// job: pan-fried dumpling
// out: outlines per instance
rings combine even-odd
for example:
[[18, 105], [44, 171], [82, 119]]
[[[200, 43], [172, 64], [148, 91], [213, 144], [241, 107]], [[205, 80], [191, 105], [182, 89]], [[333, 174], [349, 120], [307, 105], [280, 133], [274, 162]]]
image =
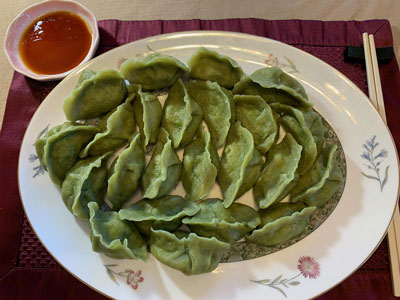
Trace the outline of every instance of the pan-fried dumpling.
[[152, 230], [150, 241], [150, 249], [152, 254], [162, 263], [170, 267], [180, 271], [187, 275], [193, 275], [205, 273], [213, 271], [218, 265], [225, 251], [229, 249], [230, 245], [215, 238], [208, 238], [200, 237], [193, 233], [188, 234], [180, 232], [175, 234], [159, 230]]
[[136, 98], [133, 105], [134, 109], [134, 113], [136, 122], [139, 128], [141, 136], [141, 142], [143, 147], [146, 148], [150, 144], [156, 143], [160, 125], [162, 117], [162, 108], [161, 104], [156, 96], [150, 93], [143, 93], [140, 85], [135, 85], [134, 87], [136, 94]]
[[263, 164], [262, 158], [259, 152], [255, 148], [252, 134], [237, 121], [231, 128], [228, 135], [226, 144], [222, 155], [219, 173], [218, 174], [218, 181], [220, 185], [224, 201], [224, 205], [226, 208], [230, 206], [234, 200], [238, 198], [253, 186], [256, 182]]
[[224, 207], [222, 200], [218, 199], [207, 199], [199, 203], [200, 211], [192, 217], [185, 217], [182, 222], [187, 225], [188, 225], [192, 232], [195, 232], [197, 235], [210, 238], [214, 237], [224, 242], [232, 244], [244, 237], [244, 235], [258, 226], [261, 222], [257, 212], [252, 208], [246, 205], [239, 203], [234, 203], [228, 208]]
[[[334, 168], [335, 164], [335, 154], [337, 147], [336, 145], [327, 145], [322, 151], [317, 158], [311, 169], [308, 170], [304, 175], [300, 177], [299, 181], [295, 188], [291, 192], [291, 201], [293, 202], [302, 201], [309, 198], [314, 199], [315, 197], [315, 193], [325, 186], [325, 184]], [[324, 203], [318, 199], [311, 202], [317, 201], [320, 205]], [[324, 197], [324, 200], [329, 200], [325, 197]]]
[[76, 123], [66, 122], [56, 126], [48, 131], [48, 133], [36, 141], [35, 148], [39, 158], [42, 167], [48, 172], [50, 177], [53, 182], [60, 186], [62, 183], [68, 170], [71, 169], [76, 162], [78, 158], [79, 153], [86, 144], [92, 139], [95, 134], [99, 132], [98, 128], [94, 126], [81, 125]]
[[113, 211], [101, 211], [96, 202], [90, 202], [88, 206], [90, 213], [90, 217], [89, 221], [90, 227], [90, 236], [93, 251], [105, 254], [106, 256], [117, 259], [134, 259], [146, 261], [147, 257], [147, 243], [140, 235], [134, 225], [130, 222], [121, 220], [118, 213]]
[[132, 92], [127, 98], [125, 102], [119, 105], [116, 109], [109, 113], [99, 125], [100, 128], [104, 127], [104, 130], [100, 133], [96, 134], [94, 138], [84, 149], [80, 154], [80, 157], [93, 156], [97, 156], [102, 154], [119, 148], [128, 142], [131, 135], [135, 132], [136, 128], [132, 104], [135, 94]]
[[170, 86], [185, 73], [189, 70], [187, 66], [175, 58], [170, 56], [153, 53], [141, 60], [127, 59], [120, 67], [121, 72], [127, 80], [133, 84], [140, 84], [146, 90], [154, 90]]
[[253, 230], [251, 234], [245, 236], [247, 241], [266, 246], [270, 246], [282, 243], [302, 233], [306, 228], [309, 223], [313, 213], [317, 207], [310, 207], [302, 208], [305, 206], [300, 204], [296, 205], [289, 203], [281, 203], [276, 206], [272, 206], [264, 211], [259, 211], [263, 226], [259, 229]]
[[178, 79], [170, 89], [163, 108], [163, 115], [162, 126], [167, 130], [172, 141], [173, 147], [174, 149], [184, 147], [191, 142], [198, 128], [202, 121], [203, 112], [197, 102], [192, 99], [183, 83], [181, 79]]
[[141, 180], [142, 194], [144, 198], [150, 198], [148, 199], [157, 198], [166, 195], [179, 181], [181, 173], [181, 162], [178, 156], [172, 147], [172, 142], [169, 138], [168, 133], [165, 129], [161, 127], [157, 143], [152, 154], [150, 161], [145, 170]]
[[102, 70], [92, 76], [87, 73], [83, 73], [85, 80], [80, 80], [76, 88], [64, 100], [63, 109], [67, 119], [73, 121], [93, 118], [101, 116], [103, 114], [107, 113], [116, 107], [125, 99], [127, 92], [125, 81], [121, 74], [114, 70]]
[[250, 75], [244, 78], [236, 84], [233, 90], [233, 94], [260, 95], [268, 103], [274, 103], [276, 102], [306, 109], [310, 109], [312, 105], [308, 98], [303, 86], [295, 79], [278, 68], [271, 67], [269, 68], [264, 68], [257, 70]]
[[310, 130], [307, 126], [305, 122], [303, 113], [299, 110], [290, 106], [284, 105], [277, 103], [273, 103], [275, 104], [271, 104], [271, 108], [275, 111], [281, 115], [280, 121], [285, 130], [290, 133], [303, 148], [300, 163], [299, 161], [298, 172], [301, 176], [312, 166], [317, 156], [317, 147], [312, 134]]
[[210, 134], [201, 126], [198, 131], [197, 138], [193, 141], [185, 148], [183, 156], [182, 183], [186, 193], [186, 198], [192, 200], [199, 200], [206, 197], [215, 183], [215, 182], [219, 168], [219, 157], [217, 152], [211, 141]]
[[295, 172], [301, 157], [301, 152], [302, 148], [288, 132], [280, 144], [273, 146], [267, 155], [267, 159], [253, 190], [254, 199], [260, 208], [265, 209], [281, 199], [281, 194], [285, 192], [285, 188], [290, 184], [295, 177]]
[[196, 51], [188, 61], [188, 65], [190, 69], [189, 76], [196, 79], [213, 81], [224, 87], [229, 89], [233, 87], [235, 83], [239, 81], [245, 75], [243, 71], [236, 61], [231, 58], [227, 56], [222, 55], [214, 51], [201, 47]]
[[98, 204], [102, 203], [107, 189], [107, 160], [110, 154], [109, 152], [98, 157], [93, 157], [78, 161], [67, 173], [61, 189], [62, 198], [67, 208], [78, 218], [84, 220], [88, 220], [89, 218], [88, 202], [95, 202]]
[[203, 111], [203, 117], [207, 125], [211, 135], [211, 139], [216, 149], [220, 147], [224, 144], [231, 125], [235, 119], [232, 96], [230, 92], [224, 88], [220, 87], [218, 83], [209, 81], [200, 81], [196, 80], [188, 83], [187, 87], [190, 94], [197, 103], [199, 104]]
[[200, 207], [193, 202], [185, 199], [181, 196], [168, 195], [154, 199], [143, 199], [128, 207], [119, 211], [120, 218], [124, 220], [134, 221], [139, 231], [145, 235], [150, 236], [151, 232], [151, 228], [159, 230], [175, 231], [182, 223], [181, 222], [182, 218], [195, 215], [199, 211]]
[[325, 142], [324, 133], [324, 129], [323, 125], [322, 120], [319, 114], [314, 111], [303, 111], [304, 118], [306, 126], [309, 128], [311, 133], [314, 138], [314, 143], [315, 141], [317, 149], [317, 153], [321, 152], [324, 146], [324, 140]]
[[265, 154], [272, 146], [275, 142], [276, 138], [279, 133], [279, 128], [276, 122], [272, 111], [270, 107], [260, 96], [244, 95], [235, 95], [234, 98], [236, 120], [240, 121], [242, 126], [248, 129], [252, 133], [256, 149], [260, 151], [260, 153]]
[[145, 166], [145, 153], [139, 141], [140, 137], [138, 132], [132, 139], [128, 147], [120, 153], [111, 166], [109, 173], [107, 193], [107, 198], [112, 204], [114, 210], [119, 210], [130, 198], [138, 189], [142, 173]]

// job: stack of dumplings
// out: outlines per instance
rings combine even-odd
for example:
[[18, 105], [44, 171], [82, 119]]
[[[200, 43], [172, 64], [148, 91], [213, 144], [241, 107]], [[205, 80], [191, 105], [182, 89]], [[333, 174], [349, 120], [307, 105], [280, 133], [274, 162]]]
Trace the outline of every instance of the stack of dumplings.
[[[265, 246], [271, 246], [286, 242], [304, 232], [317, 209], [323, 207], [343, 184], [344, 178], [335, 156], [337, 146], [325, 142], [323, 122], [320, 116], [315, 112], [302, 85], [292, 77], [277, 68], [263, 68], [247, 76], [237, 62], [230, 58], [202, 47], [195, 52], [186, 65], [173, 57], [152, 53], [142, 60], [130, 59], [122, 64], [120, 70], [84, 71], [75, 88], [64, 101], [63, 110], [68, 121], [49, 130], [46, 135], [38, 139], [35, 146], [41, 165], [49, 174], [51, 180], [61, 188], [61, 195], [67, 209], [78, 218], [89, 222], [93, 250], [113, 258], [146, 260], [149, 251], [162, 263], [187, 275], [193, 275], [214, 271], [225, 252], [235, 243], [241, 240]], [[254, 201], [253, 207], [236, 201], [251, 189]], [[163, 105], [156, 94], [159, 89], [169, 92]], [[185, 195], [173, 195], [173, 190], [181, 181]], [[209, 197], [210, 191], [219, 186], [221, 199]], [[142, 199], [135, 202], [131, 199], [140, 194]]]

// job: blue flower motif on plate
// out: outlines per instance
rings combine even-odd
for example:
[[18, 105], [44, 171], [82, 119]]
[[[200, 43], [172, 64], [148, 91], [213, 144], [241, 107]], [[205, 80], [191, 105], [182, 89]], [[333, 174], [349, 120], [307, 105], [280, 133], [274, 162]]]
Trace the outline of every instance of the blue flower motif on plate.
[[[31, 169], [34, 171], [33, 178], [37, 177], [37, 176], [45, 173], [44, 169], [43, 168], [40, 164], [35, 166]], [[40, 159], [36, 153], [32, 153], [34, 154], [30, 154], [28, 159], [30, 163], [34, 163]], [[38, 139], [44, 135], [47, 134], [49, 127], [49, 123], [44, 129], [40, 131], [37, 137], [37, 139]], [[33, 144], [33, 148], [35, 145], [36, 144]]]
[[[361, 146], [366, 150], [362, 153], [361, 157], [367, 161], [367, 163], [363, 165], [367, 167], [373, 175], [368, 174], [361, 172], [365, 177], [378, 181], [380, 186], [381, 192], [383, 189], [388, 180], [388, 175], [389, 165], [387, 165], [385, 169], [384, 174], [381, 174], [381, 168], [385, 158], [388, 157], [388, 152], [384, 149], [378, 150], [379, 143], [376, 140], [376, 136], [373, 136], [371, 139], [366, 141], [367, 142]], [[384, 175], [383, 177], [380, 175]]]

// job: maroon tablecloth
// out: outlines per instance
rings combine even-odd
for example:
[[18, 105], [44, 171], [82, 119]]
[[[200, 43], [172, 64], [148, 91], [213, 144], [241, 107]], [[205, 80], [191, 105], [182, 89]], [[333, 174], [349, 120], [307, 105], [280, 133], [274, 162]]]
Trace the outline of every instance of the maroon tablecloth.
[[[31, 80], [15, 72], [8, 96], [3, 126], [0, 137], [0, 299], [106, 299], [66, 272], [46, 251], [36, 237], [24, 215], [18, 191], [17, 176], [17, 167], [19, 150], [23, 135], [31, 117], [40, 103], [58, 82], [45, 83]], [[241, 32], [272, 38], [292, 45], [317, 56], [342, 72], [358, 85], [363, 91], [367, 92], [365, 67], [361, 64], [344, 62], [343, 55], [346, 45], [362, 46], [362, 33], [366, 31], [375, 35], [375, 40], [378, 47], [393, 45], [390, 23], [384, 20], [333, 22], [290, 20], [272, 21], [257, 19], [230, 19], [226, 20], [127, 21], [108, 20], [99, 22], [101, 40], [97, 55], [120, 45], [149, 36], [165, 33], [188, 30], [221, 30]], [[342, 283], [318, 299], [391, 299], [392, 295], [386, 239], [377, 250], [361, 268]], [[400, 74], [394, 58], [390, 63], [380, 65], [380, 71], [383, 87], [388, 123], [398, 147], [400, 146], [400, 123], [396, 120], [400, 114]]]

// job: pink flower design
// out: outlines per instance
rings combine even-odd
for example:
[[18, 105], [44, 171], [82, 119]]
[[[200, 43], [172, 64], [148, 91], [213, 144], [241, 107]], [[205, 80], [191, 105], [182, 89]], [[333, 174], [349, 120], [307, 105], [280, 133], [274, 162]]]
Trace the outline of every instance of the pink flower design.
[[318, 262], [313, 258], [309, 256], [304, 256], [299, 258], [298, 264], [298, 268], [303, 276], [306, 278], [316, 279], [320, 274], [320, 266]]
[[299, 258], [298, 263], [297, 269], [301, 272], [290, 278], [286, 278], [281, 274], [273, 279], [268, 278], [259, 280], [250, 280], [256, 283], [270, 287], [278, 291], [287, 298], [286, 292], [285, 294], [284, 288], [288, 289], [288, 288], [292, 287], [297, 286], [302, 282], [295, 279], [302, 275], [306, 278], [315, 279], [320, 275], [320, 266], [318, 262], [313, 258], [309, 256], [304, 256]]
[[131, 269], [126, 269], [123, 271], [118, 272], [111, 269], [111, 267], [115, 267], [119, 266], [115, 264], [110, 264], [108, 265], [103, 265], [106, 267], [107, 273], [112, 280], [117, 284], [119, 285], [119, 284], [116, 279], [115, 276], [126, 278], [126, 283], [131, 286], [134, 290], [137, 290], [140, 283], [144, 281], [144, 279], [142, 276], [142, 272], [141, 270], [135, 271]]
[[122, 64], [123, 63], [128, 59], [126, 58], [120, 58], [118, 61], [117, 65], [117, 69], [119, 70]]
[[278, 58], [273, 54], [271, 53], [267, 56], [269, 57], [265, 60], [265, 64], [269, 65], [273, 67], [278, 67], [279, 63], [279, 62]]
[[138, 283], [143, 282], [144, 278], [141, 276], [142, 272], [141, 270], [134, 272], [136, 271], [130, 270], [125, 270], [128, 272], [127, 277], [127, 284], [129, 284], [135, 291], [138, 287]]
[[287, 57], [284, 56], [282, 60], [287, 62], [283, 62], [279, 60], [277, 56], [276, 57], [273, 53], [269, 53], [271, 54], [268, 54], [267, 59], [263, 62], [267, 65], [271, 67], [277, 67], [275, 68], [285, 69], [285, 72], [290, 73], [297, 73], [299, 72], [296, 67], [296, 66], [292, 60]]

